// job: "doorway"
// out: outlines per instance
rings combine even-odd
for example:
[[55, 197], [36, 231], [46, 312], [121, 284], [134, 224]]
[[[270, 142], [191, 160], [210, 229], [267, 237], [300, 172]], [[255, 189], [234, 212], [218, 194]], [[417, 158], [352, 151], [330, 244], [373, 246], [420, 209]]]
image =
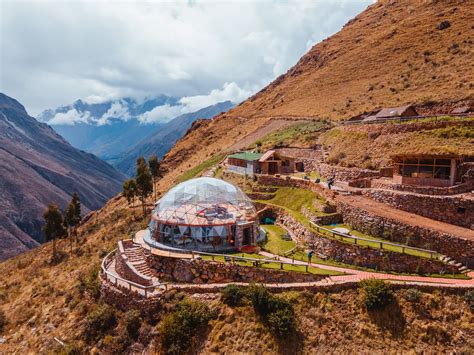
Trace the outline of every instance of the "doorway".
[[244, 246], [253, 244], [252, 243], [252, 228], [250, 227], [248, 227], [243, 229], [243, 236], [242, 245]]

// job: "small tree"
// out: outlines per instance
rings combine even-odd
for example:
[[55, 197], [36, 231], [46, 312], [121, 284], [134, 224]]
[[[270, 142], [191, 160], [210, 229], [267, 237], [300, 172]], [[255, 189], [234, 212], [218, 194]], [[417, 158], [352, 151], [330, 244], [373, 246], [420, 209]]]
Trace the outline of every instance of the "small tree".
[[133, 208], [133, 204], [136, 194], [136, 185], [135, 180], [131, 179], [129, 179], [123, 182], [123, 195], [127, 200], [130, 205], [131, 203]]
[[143, 157], [139, 157], [137, 160], [136, 175], [136, 190], [142, 204], [143, 214], [145, 217], [146, 213], [146, 200], [148, 196], [152, 193], [153, 189], [152, 175], [151, 174], [148, 165]]
[[72, 238], [73, 236], [75, 241], [77, 245], [77, 227], [82, 219], [81, 214], [81, 205], [79, 196], [77, 192], [74, 192], [72, 196], [71, 200], [67, 208], [64, 219], [64, 225], [67, 231], [68, 237], [71, 238], [71, 254], [72, 252]]
[[156, 184], [158, 180], [161, 176], [161, 163], [158, 159], [155, 153], [149, 158], [148, 165], [149, 163], [149, 167], [153, 180], [153, 186], [154, 200], [156, 201], [157, 196], [156, 185]]
[[393, 301], [393, 292], [390, 284], [384, 280], [371, 278], [364, 280], [359, 283], [360, 291], [363, 301], [365, 305], [368, 310], [382, 309]]
[[55, 259], [57, 255], [56, 242], [57, 238], [65, 235], [65, 232], [63, 218], [56, 204], [50, 203], [48, 208], [43, 215], [45, 222], [45, 224], [42, 229], [47, 238], [48, 241], [53, 241], [53, 245], [52, 258]]

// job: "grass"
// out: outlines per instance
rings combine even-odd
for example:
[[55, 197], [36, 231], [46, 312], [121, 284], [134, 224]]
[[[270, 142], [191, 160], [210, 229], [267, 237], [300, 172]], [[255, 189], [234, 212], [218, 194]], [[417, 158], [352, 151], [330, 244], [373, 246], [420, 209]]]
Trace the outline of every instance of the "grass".
[[[328, 229], [341, 228], [345, 228], [349, 230], [351, 235], [362, 238], [366, 239], [370, 239], [376, 241], [375, 244], [370, 242], [358, 241], [358, 244], [362, 245], [366, 245], [374, 247], [379, 247], [379, 242], [386, 243], [388, 242], [363, 233], [353, 229], [347, 224], [334, 224], [332, 225], [322, 226]], [[408, 245], [405, 248], [405, 253], [411, 255], [426, 258], [430, 258], [430, 253], [422, 250], [411, 249]], [[385, 250], [397, 252], [402, 252], [402, 247], [383, 244], [383, 248]], [[344, 239], [350, 242], [353, 242], [351, 238], [346, 238]], [[440, 254], [434, 254], [434, 257], [438, 257]]]
[[187, 171], [183, 174], [177, 179], [176, 183], [180, 183], [188, 180], [193, 178], [197, 176], [205, 170], [210, 168], [224, 159], [225, 155], [223, 154], [218, 154], [216, 155], [215, 155], [209, 159], [194, 167]]
[[306, 176], [309, 176], [310, 180], [314, 181], [315, 180], [319, 178], [321, 181], [325, 182], [326, 180], [325, 178], [321, 177], [319, 173], [316, 171], [312, 171], [308, 174], [307, 172], [300, 172], [292, 174], [292, 175], [296, 177], [303, 178]]
[[[318, 134], [331, 126], [330, 122], [326, 121], [314, 121], [310, 122], [298, 123], [275, 131], [269, 134], [262, 139], [258, 141], [262, 146], [263, 148], [285, 144], [291, 144], [295, 143], [298, 144], [303, 143], [310, 144], [316, 139]], [[252, 147], [256, 147], [255, 143]]]
[[[268, 269], [279, 270], [294, 272], [301, 272], [306, 273], [306, 265], [297, 265], [283, 264], [283, 269], [281, 269], [281, 264], [277, 261], [269, 263], [264, 263], [260, 264], [260, 267]], [[308, 273], [316, 275], [326, 275], [331, 276], [338, 275], [342, 275], [342, 273], [313, 267], [308, 267]], [[228, 253], [229, 257], [235, 256], [238, 257], [243, 257], [257, 259], [265, 259], [267, 258], [259, 254], [247, 253]], [[213, 261], [212, 256], [206, 255], [202, 255], [201, 258], [206, 261], [225, 262], [233, 262], [231, 261], [226, 261], [224, 256], [215, 256]], [[240, 260], [235, 260], [235, 264], [252, 267], [255, 265], [252, 261]]]
[[279, 226], [275, 225], [260, 225], [265, 231], [267, 236], [267, 240], [262, 246], [263, 249], [273, 254], [283, 255], [287, 252], [296, 247], [296, 243], [292, 240], [284, 240], [282, 237], [287, 234], [287, 231]]
[[266, 201], [279, 206], [284, 207], [301, 214], [301, 209], [304, 207], [317, 215], [326, 214], [321, 211], [316, 210], [313, 205], [313, 200], [318, 200], [322, 204], [326, 203], [324, 199], [313, 192], [301, 188], [287, 187], [281, 187], [275, 192], [275, 196], [271, 199]]

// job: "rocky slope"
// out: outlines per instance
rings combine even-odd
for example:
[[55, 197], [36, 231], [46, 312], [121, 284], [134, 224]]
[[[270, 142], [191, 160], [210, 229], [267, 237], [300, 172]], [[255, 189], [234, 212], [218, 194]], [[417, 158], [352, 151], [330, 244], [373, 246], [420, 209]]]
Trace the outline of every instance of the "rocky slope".
[[82, 202], [84, 213], [101, 207], [107, 200], [120, 191], [121, 183], [125, 176], [106, 163], [91, 154], [77, 150], [70, 145], [49, 126], [29, 116], [23, 106], [15, 100], [0, 93], [0, 260], [10, 257], [44, 242], [44, 238], [41, 232], [42, 215], [48, 203], [54, 201], [64, 208], [68, 202], [72, 193], [78, 191]]
[[[315, 46], [290, 70], [258, 93], [227, 113], [197, 127], [178, 142], [164, 159], [171, 173], [164, 185], [171, 183], [177, 175], [188, 169], [189, 164], [196, 165], [235, 143], [270, 120], [283, 117], [300, 119], [304, 117], [341, 120], [382, 107], [399, 106], [410, 103], [442, 102], [446, 101], [453, 102], [474, 97], [474, 90], [472, 18], [474, 13], [474, 3], [462, 1], [424, 2], [398, 1], [380, 1], [370, 6], [363, 12], [347, 23], [341, 31]], [[448, 27], [439, 25], [444, 21], [450, 23]]]
[[153, 154], [157, 154], [160, 158], [171, 149], [178, 139], [182, 137], [195, 121], [199, 119], [207, 119], [226, 111], [234, 106], [230, 101], [226, 101], [210, 106], [206, 107], [195, 112], [184, 114], [179, 116], [157, 129], [155, 129], [153, 133], [148, 135], [128, 151], [122, 155], [118, 161], [114, 162], [114, 166], [121, 171], [131, 176], [135, 173], [135, 166], [137, 157], [144, 156], [147, 158]]

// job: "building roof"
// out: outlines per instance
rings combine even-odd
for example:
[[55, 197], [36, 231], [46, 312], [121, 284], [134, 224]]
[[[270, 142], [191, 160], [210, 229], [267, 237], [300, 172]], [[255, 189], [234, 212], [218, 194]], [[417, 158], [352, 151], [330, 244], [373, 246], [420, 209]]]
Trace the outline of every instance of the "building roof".
[[233, 158], [242, 160], [251, 161], [259, 160], [263, 155], [262, 153], [246, 152], [240, 152], [228, 156], [228, 158]]
[[451, 113], [455, 114], [459, 114], [468, 113], [472, 111], [472, 108], [469, 106], [461, 106], [463, 107], [458, 107], [452, 110]]
[[416, 111], [412, 105], [407, 105], [399, 107], [384, 108], [379, 111], [375, 116], [376, 118], [380, 118], [393, 117], [402, 116], [404, 112], [411, 108], [416, 114]]
[[260, 157], [259, 162], [263, 162], [270, 158], [275, 152], [274, 150], [270, 150], [268, 151]]

